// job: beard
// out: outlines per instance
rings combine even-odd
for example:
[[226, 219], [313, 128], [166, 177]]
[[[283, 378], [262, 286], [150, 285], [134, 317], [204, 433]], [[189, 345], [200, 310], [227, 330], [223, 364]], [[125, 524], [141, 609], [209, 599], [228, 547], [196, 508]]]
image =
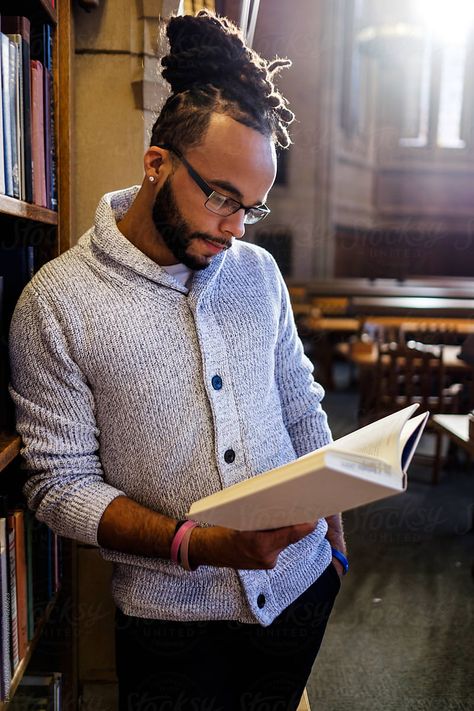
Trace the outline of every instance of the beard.
[[213, 243], [228, 249], [232, 243], [231, 239], [218, 238], [206, 233], [191, 231], [182, 215], [176, 202], [171, 184], [171, 179], [169, 176], [155, 199], [152, 211], [153, 222], [164, 243], [178, 261], [192, 270], [201, 270], [209, 266], [209, 262], [202, 262], [186, 252], [194, 239], [199, 239], [209, 240]]

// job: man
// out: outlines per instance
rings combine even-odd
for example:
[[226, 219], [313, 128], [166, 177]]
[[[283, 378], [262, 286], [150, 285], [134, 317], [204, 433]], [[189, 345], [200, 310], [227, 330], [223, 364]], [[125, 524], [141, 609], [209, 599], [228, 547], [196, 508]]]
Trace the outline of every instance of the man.
[[340, 516], [269, 531], [240, 532], [222, 527], [186, 527], [185, 515], [194, 500], [279, 465], [326, 443], [331, 438], [320, 402], [323, 390], [315, 383], [296, 332], [285, 285], [271, 255], [242, 241], [246, 224], [258, 221], [268, 212], [265, 202], [275, 177], [275, 144], [288, 145], [287, 126], [294, 117], [273, 84], [273, 73], [288, 62], [267, 63], [245, 47], [233, 25], [203, 12], [196, 17], [172, 18], [167, 27], [171, 53], [162, 61], [172, 92], [153, 128], [150, 148], [145, 152], [143, 185], [106, 195], [99, 204], [94, 227], [68, 252], [45, 266], [28, 285], [17, 307], [11, 331], [12, 387], [26, 463], [31, 475], [24, 489], [30, 508], [59, 534], [100, 546], [104, 557], [114, 563], [113, 594], [117, 606], [116, 645], [120, 708], [296, 709], [316, 655], [339, 584], [340, 573], [345, 551]]

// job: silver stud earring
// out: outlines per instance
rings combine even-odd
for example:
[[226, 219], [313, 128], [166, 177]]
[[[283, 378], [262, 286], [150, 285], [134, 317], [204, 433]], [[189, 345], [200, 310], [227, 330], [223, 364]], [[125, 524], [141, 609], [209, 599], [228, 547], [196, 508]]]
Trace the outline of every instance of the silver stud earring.
[[149, 176], [148, 178], [150, 182], [154, 182], [155, 181], [155, 177], [153, 176]]

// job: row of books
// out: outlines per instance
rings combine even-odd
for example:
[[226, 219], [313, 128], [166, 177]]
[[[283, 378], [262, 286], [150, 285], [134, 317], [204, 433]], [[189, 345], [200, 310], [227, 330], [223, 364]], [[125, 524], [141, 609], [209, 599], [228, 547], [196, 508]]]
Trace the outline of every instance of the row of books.
[[0, 18], [1, 27], [0, 38], [0, 71], [1, 81], [0, 104], [0, 135], [4, 138], [0, 142], [0, 193], [51, 209], [57, 210], [57, 190], [56, 186], [54, 126], [55, 125], [52, 68], [52, 53], [53, 31], [50, 24], [32, 26], [28, 18], [21, 16], [4, 16]]
[[31, 512], [18, 508], [12, 509], [8, 507], [7, 497], [0, 495], [0, 659], [0, 700], [7, 700], [12, 679], [16, 669], [27, 652], [29, 642], [33, 637], [38, 624], [43, 619], [48, 603], [59, 589], [62, 569], [61, 539], [45, 525], [38, 521]]

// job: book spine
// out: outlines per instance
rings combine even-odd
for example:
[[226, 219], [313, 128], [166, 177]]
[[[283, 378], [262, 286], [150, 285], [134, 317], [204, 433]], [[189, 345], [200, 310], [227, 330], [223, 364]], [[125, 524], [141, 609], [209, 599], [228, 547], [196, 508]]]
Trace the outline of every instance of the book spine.
[[0, 700], [4, 701], [8, 698], [11, 682], [11, 666], [12, 662], [11, 658], [10, 635], [10, 620], [11, 616], [10, 611], [9, 586], [8, 573], [8, 558], [9, 554], [7, 532], [6, 518], [3, 516], [0, 517]]
[[7, 518], [8, 542], [9, 548], [9, 572], [10, 594], [10, 633], [11, 637], [12, 661], [11, 671], [13, 675], [19, 663], [18, 630], [17, 601], [16, 580], [15, 538], [15, 531], [13, 517], [9, 515]]
[[32, 535], [33, 515], [30, 511], [25, 511], [25, 531], [26, 553], [27, 575], [27, 620], [28, 640], [31, 640], [34, 634], [34, 608], [33, 567], [33, 539]]
[[14, 64], [15, 110], [15, 121], [16, 147], [18, 158], [18, 190], [20, 199], [24, 200], [26, 196], [25, 179], [24, 152], [24, 115], [23, 108], [24, 104], [23, 91], [23, 71], [22, 60], [23, 56], [22, 45], [22, 36], [18, 33], [6, 34], [14, 46], [15, 60]]
[[35, 628], [39, 621], [43, 615], [49, 600], [48, 591], [48, 528], [43, 524], [33, 517], [32, 522], [32, 531], [33, 563], [34, 597], [33, 602], [34, 624]]
[[23, 55], [22, 59], [23, 79], [23, 106], [24, 128], [24, 161], [25, 183], [25, 198], [30, 204], [33, 200], [32, 175], [32, 160], [31, 137], [31, 86], [30, 63], [29, 22], [26, 18], [23, 18], [25, 26], [25, 33], [21, 36], [23, 37], [22, 48]]
[[5, 165], [4, 144], [3, 135], [4, 137], [3, 100], [3, 91], [1, 86], [2, 82], [2, 75], [1, 64], [2, 60], [1, 41], [1, 36], [0, 38], [0, 193], [5, 194], [6, 189], [5, 184]]
[[32, 185], [31, 128], [31, 91], [30, 68], [30, 41], [31, 25], [28, 18], [21, 16], [2, 16], [1, 21], [3, 30], [5, 34], [16, 35], [20, 37], [21, 58], [20, 85], [22, 94], [21, 101], [21, 116], [22, 124], [21, 133], [23, 146], [21, 166], [24, 186], [24, 199], [31, 203], [33, 200]]
[[50, 95], [49, 114], [50, 151], [51, 164], [50, 165], [50, 177], [51, 193], [50, 197], [51, 205], [51, 209], [57, 211], [58, 207], [57, 190], [56, 155], [55, 111], [54, 100], [54, 89], [53, 76], [51, 71], [48, 72], [49, 80], [49, 91]]
[[9, 49], [9, 73], [10, 95], [10, 114], [12, 162], [13, 196], [20, 199], [19, 157], [18, 144], [19, 137], [18, 114], [17, 110], [18, 106], [18, 91], [19, 93], [18, 81], [17, 47], [8, 37]]
[[11, 110], [10, 83], [9, 79], [10, 73], [9, 40], [2, 32], [1, 34], [2, 70], [2, 92], [3, 114], [3, 140], [4, 146], [5, 168], [4, 178], [5, 180], [5, 191], [7, 195], [13, 196], [12, 138], [11, 133]]
[[22, 660], [26, 653], [28, 644], [27, 619], [27, 577], [24, 522], [24, 514], [22, 510], [13, 511], [15, 530], [16, 577], [17, 606], [18, 628], [18, 649], [19, 659]]
[[19, 161], [20, 187], [20, 197], [22, 201], [26, 200], [26, 187], [25, 164], [25, 137], [24, 114], [24, 96], [23, 73], [23, 57], [22, 40], [21, 35], [17, 34], [16, 38], [18, 65], [18, 84], [19, 88], [17, 109], [18, 113], [19, 135], [18, 147], [20, 156]]
[[37, 60], [31, 60], [32, 72], [32, 128], [33, 150], [33, 178], [34, 202], [39, 205], [46, 206], [45, 169], [44, 134], [44, 112], [43, 89], [43, 65]]
[[52, 164], [51, 155], [51, 102], [50, 98], [51, 74], [45, 65], [43, 72], [43, 96], [44, 104], [43, 108], [44, 118], [44, 135], [45, 157], [45, 179], [46, 201], [47, 207], [51, 209], [51, 194], [52, 190], [51, 179]]
[[44, 61], [43, 63], [45, 68], [50, 72], [52, 72], [53, 41], [53, 33], [51, 25], [45, 23], [44, 28]]

